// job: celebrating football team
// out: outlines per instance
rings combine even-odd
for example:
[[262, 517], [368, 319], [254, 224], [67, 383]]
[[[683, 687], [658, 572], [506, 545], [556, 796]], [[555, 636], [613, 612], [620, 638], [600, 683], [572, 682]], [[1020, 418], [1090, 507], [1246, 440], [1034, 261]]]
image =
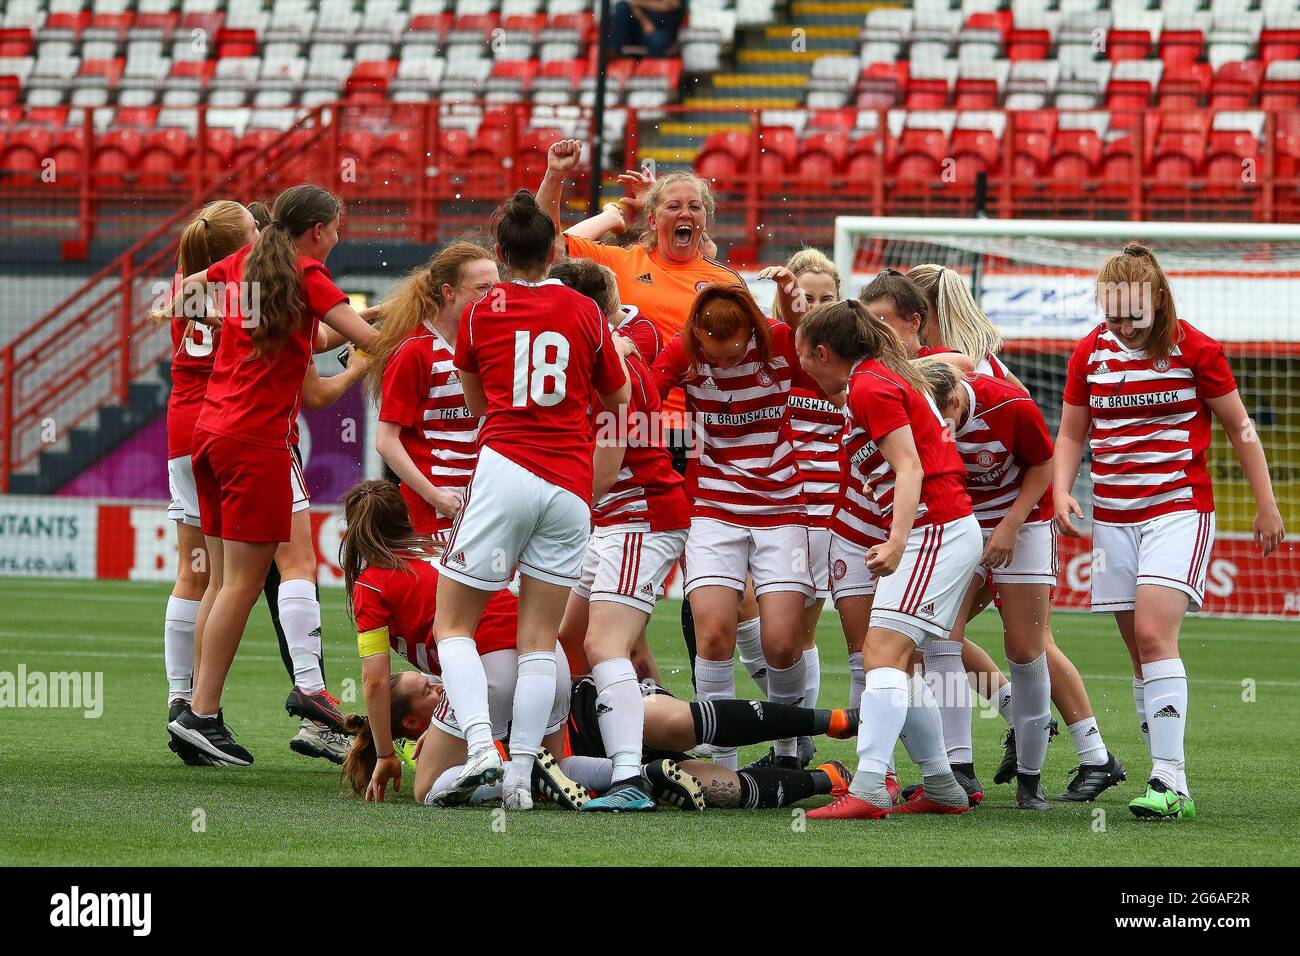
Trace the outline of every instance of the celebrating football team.
[[[1133, 664], [1133, 698], [1150, 765], [1144, 790], [1128, 804], [1137, 819], [1178, 820], [1196, 815], [1186, 759], [1188, 676], [1178, 649], [1182, 617], [1201, 608], [1216, 522], [1206, 456], [1215, 417], [1224, 428], [1255, 498], [1254, 543], [1267, 557], [1285, 537], [1266, 464], [1221, 345], [1177, 316], [1174, 291], [1151, 250], [1133, 242], [1098, 266], [1095, 297], [1101, 318], [1070, 355], [1055, 442], [1040, 407], [999, 356], [1003, 342], [959, 273], [935, 264], [879, 272], [854, 299], [842, 299], [843, 278], [823, 253], [807, 248], [756, 276], [776, 285], [769, 317], [737, 274], [714, 258], [711, 190], [691, 173], [624, 172], [625, 198], [565, 231], [560, 223], [561, 193], [583, 145], [568, 139], [551, 146], [544, 182], [505, 199], [490, 222], [491, 247], [458, 239], [400, 282], [384, 301], [358, 314], [326, 268], [344, 210], [319, 186], [294, 186], [269, 206], [218, 201], [200, 210], [182, 234], [174, 299], [153, 316], [170, 324], [175, 352], [168, 416], [169, 472], [180, 561], [164, 624], [169, 746], [186, 764], [245, 767], [255, 759], [227, 727], [221, 699], [253, 605], [265, 591], [293, 687], [285, 708], [301, 721], [292, 749], [342, 764], [347, 790], [374, 801], [400, 789], [404, 771], [420, 804], [444, 808], [495, 802], [514, 812], [546, 802], [579, 813], [779, 807], [827, 794], [807, 818], [829, 821], [968, 812], [986, 798], [972, 757], [972, 702], [981, 693], [1007, 723], [996, 784], [1015, 782], [1014, 806], [1039, 814], [1052, 808], [1041, 778], [1057, 708], [1079, 757], [1060, 802], [1090, 802], [1126, 780], [1126, 768], [1104, 742], [1082, 677], [1053, 639], [1051, 610], [1060, 536], [1082, 536], [1075, 484], [1086, 449], [1091, 454], [1092, 612], [1111, 614]], [[326, 686], [316, 568], [297, 425], [299, 408], [328, 405], [362, 377], [379, 408], [375, 444], [389, 478], [361, 482], [345, 495], [340, 560], [360, 657], [366, 716], [344, 713]], [[684, 582], [683, 636], [695, 697], [683, 702], [663, 687], [646, 628], [674, 573]], [[850, 695], [839, 707], [819, 710], [818, 621], [827, 598], [834, 605], [849, 653]], [[970, 620], [992, 602], [1001, 618], [1008, 673], [965, 635]], [[857, 740], [857, 767], [813, 759], [818, 736]], [[343, 349], [344, 373], [322, 379], [312, 353]], [[737, 653], [763, 700], [739, 700], [733, 672]], [[767, 755], [740, 767], [737, 747], [772, 743]], [[901, 774], [893, 759], [900, 741], [916, 769]]]

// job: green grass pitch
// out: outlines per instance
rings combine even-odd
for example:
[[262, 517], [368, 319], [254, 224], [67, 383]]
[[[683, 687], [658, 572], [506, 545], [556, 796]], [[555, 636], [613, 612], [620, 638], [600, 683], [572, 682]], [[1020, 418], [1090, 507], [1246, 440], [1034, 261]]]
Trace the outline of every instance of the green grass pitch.
[[[638, 816], [573, 815], [546, 808], [532, 814], [503, 816], [488, 809], [437, 811], [414, 805], [406, 779], [401, 796], [378, 806], [340, 795], [334, 765], [297, 756], [286, 747], [297, 726], [282, 710], [288, 685], [263, 604], [255, 610], [224, 699], [229, 722], [257, 759], [250, 770], [186, 768], [167, 750], [161, 630], [167, 586], [126, 583], [0, 579], [0, 671], [103, 671], [104, 712], [97, 720], [68, 709], [0, 709], [0, 864], [85, 865], [347, 864], [794, 865], [854, 864], [1055, 865], [1294, 865], [1300, 805], [1295, 779], [1300, 719], [1300, 636], [1294, 623], [1190, 619], [1183, 629], [1183, 654], [1192, 680], [1188, 767], [1199, 818], [1176, 824], [1137, 823], [1125, 806], [1141, 789], [1148, 762], [1133, 714], [1126, 655], [1109, 617], [1058, 614], [1056, 639], [1082, 670], [1107, 743], [1129, 768], [1129, 781], [1094, 805], [1056, 805], [1044, 816], [1014, 810], [1012, 787], [992, 787], [1003, 722], [975, 716], [976, 767], [989, 790], [983, 806], [962, 817], [897, 818], [873, 823], [817, 823], [792, 810], [661, 812]], [[327, 669], [335, 692], [358, 686], [359, 664], [339, 589], [323, 594]], [[676, 602], [664, 602], [651, 625], [653, 645], [671, 691], [689, 696], [690, 685]], [[848, 686], [847, 656], [833, 611], [821, 622], [822, 706], [845, 706]], [[1043, 780], [1051, 793], [1061, 792], [1075, 756], [1064, 734], [1050, 746]], [[988, 611], [973, 626], [974, 637], [1003, 660], [995, 615]], [[822, 741], [819, 754], [853, 763], [853, 741]], [[906, 784], [917, 776], [899, 748], [899, 769]], [[737, 686], [744, 696], [753, 687], [738, 669]]]

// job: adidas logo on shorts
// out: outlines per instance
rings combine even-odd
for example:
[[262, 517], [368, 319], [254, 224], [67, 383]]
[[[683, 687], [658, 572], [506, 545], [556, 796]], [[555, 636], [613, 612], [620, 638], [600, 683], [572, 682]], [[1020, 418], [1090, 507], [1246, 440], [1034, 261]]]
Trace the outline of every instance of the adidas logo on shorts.
[[929, 617], [933, 617], [935, 612], [934, 602], [929, 602], [920, 607], [918, 613], [922, 616]]
[[612, 708], [604, 703], [597, 703], [595, 711], [596, 715], [598, 718], [612, 712]]
[[1164, 717], [1172, 717], [1177, 718], [1181, 716], [1172, 704], [1168, 704], [1153, 715], [1153, 719]]
[[654, 597], [654, 589], [652, 583], [647, 583], [640, 589], [640, 593], [652, 598]]
[[459, 551], [449, 559], [449, 563], [458, 565], [464, 567], [466, 566], [466, 560], [464, 551]]

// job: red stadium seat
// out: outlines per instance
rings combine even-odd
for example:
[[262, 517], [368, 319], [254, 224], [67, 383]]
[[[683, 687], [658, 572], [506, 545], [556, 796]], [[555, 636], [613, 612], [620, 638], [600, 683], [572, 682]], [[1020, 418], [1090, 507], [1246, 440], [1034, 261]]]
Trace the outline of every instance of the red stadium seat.
[[1060, 129], [1055, 133], [1053, 156], [1051, 163], [1050, 174], [1058, 187], [1061, 183], [1078, 182], [1095, 178], [1100, 171], [1103, 152], [1101, 137], [1095, 129], [1078, 128], [1074, 129]]
[[1046, 60], [1052, 50], [1053, 42], [1051, 33], [1045, 29], [1013, 29], [1009, 31], [1006, 42], [1008, 59], [1012, 61], [1033, 60]]
[[763, 177], [782, 177], [791, 171], [794, 165], [798, 149], [798, 139], [795, 130], [785, 127], [766, 127], [760, 131], [759, 146], [759, 174]]
[[1185, 188], [1187, 181], [1199, 176], [1205, 161], [1207, 141], [1204, 134], [1190, 133], [1165, 133], [1159, 137], [1152, 174], [1155, 180], [1153, 188], [1165, 191]]
[[0, 29], [0, 58], [20, 58], [33, 55], [34, 42], [32, 36], [31, 31], [25, 28]]
[[154, 131], [148, 135], [141, 151], [139, 166], [141, 173], [149, 177], [169, 177], [185, 169], [193, 147], [189, 136], [184, 130], [169, 128]]
[[826, 181], [842, 172], [847, 158], [849, 138], [846, 130], [836, 130], [815, 133], [802, 141], [795, 163], [795, 171], [816, 189], [824, 189]]
[[1014, 125], [1012, 167], [1014, 176], [1019, 180], [1034, 178], [1047, 173], [1053, 151], [1053, 145], [1057, 130], [1057, 113], [1053, 110], [1015, 112], [1011, 121]]
[[933, 185], [940, 181], [943, 161], [949, 156], [948, 139], [943, 130], [911, 128], [904, 130], [901, 136], [897, 155], [892, 165], [892, 175], [902, 183]]
[[1263, 76], [1263, 65], [1260, 61], [1228, 62], [1220, 66], [1212, 82], [1209, 107], [1214, 110], [1242, 110], [1254, 106], [1257, 100]]
[[157, 107], [123, 107], [118, 110], [114, 120], [114, 126], [119, 129], [125, 128], [129, 129], [150, 130], [155, 126], [159, 110]]
[[1195, 63], [1200, 60], [1205, 44], [1204, 34], [1198, 30], [1168, 30], [1161, 34], [1159, 44], [1159, 54], [1167, 69], [1175, 65]]
[[427, 43], [432, 42], [432, 37], [426, 36], [420, 34], [431, 34], [440, 40], [450, 32], [454, 18], [453, 13], [442, 13], [440, 14], [419, 14], [411, 17], [408, 26], [408, 33], [412, 38], [407, 42], [418, 43]]
[[86, 33], [94, 32], [96, 40], [110, 36], [120, 42], [125, 39], [128, 29], [135, 24], [135, 14], [130, 12], [118, 13], [96, 13], [91, 16], [84, 29]]
[[470, 146], [470, 139], [468, 134], [465, 130], [457, 129], [442, 129], [439, 135], [439, 145], [446, 158], [455, 159], [462, 159], [468, 154]]
[[54, 137], [49, 129], [40, 127], [19, 128], [11, 133], [0, 157], [0, 168], [10, 172], [37, 172], [41, 170], [43, 160], [48, 157]]
[[536, 14], [532, 15], [516, 15], [505, 17], [501, 23], [501, 28], [507, 31], [529, 33], [535, 41], [540, 33], [545, 27], [547, 20], [545, 14]]
[[21, 89], [18, 76], [10, 75], [0, 75], [0, 110], [15, 107], [21, 102]]
[[964, 31], [986, 31], [998, 33], [1001, 42], [1005, 43], [1008, 35], [1011, 31], [1013, 16], [1011, 10], [999, 10], [990, 12], [976, 12], [967, 17], [964, 27]]
[[135, 25], [128, 35], [128, 40], [147, 31], [157, 31], [164, 42], [171, 42], [181, 19], [179, 14], [175, 12], [157, 13], [140, 12], [136, 14]]
[[[876, 181], [881, 168], [880, 157], [877, 152], [881, 145], [879, 138], [875, 132], [869, 132], [851, 140], [845, 164], [845, 175], [856, 181]], [[884, 163], [886, 174], [895, 150], [891, 150]]]
[[82, 62], [79, 75], [84, 77], [91, 76], [103, 77], [102, 83], [110, 89], [115, 89], [118, 85], [126, 62], [120, 58], [111, 60], [86, 60]]
[[216, 34], [216, 54], [218, 59], [250, 57], [257, 56], [259, 51], [259, 39], [255, 30], [249, 29], [235, 29], [223, 28]]
[[959, 76], [955, 83], [953, 108], [959, 110], [990, 110], [998, 108], [999, 89], [996, 81], [991, 79], [964, 78]]
[[951, 154], [956, 164], [959, 183], [973, 184], [975, 175], [980, 172], [992, 172], [998, 170], [1001, 151], [1001, 142], [994, 131], [983, 129], [963, 129], [959, 128], [953, 131], [951, 142]]
[[111, 180], [132, 181], [136, 178], [136, 173], [145, 144], [145, 134], [137, 129], [119, 128], [106, 131], [97, 141], [93, 163], [93, 170], [97, 177], [105, 177]]
[[451, 31], [458, 34], [467, 33], [474, 33], [482, 36], [485, 42], [491, 40], [493, 31], [500, 26], [500, 18], [498, 14], [486, 14], [468, 15], [455, 17], [451, 25]]
[[[60, 177], [66, 174], [77, 175], [84, 171], [86, 165], [84, 161], [86, 146], [85, 133], [86, 127], [67, 127], [56, 135], [51, 146], [50, 158], [54, 160], [56, 168]], [[93, 148], [98, 146], [97, 137], [91, 144]], [[91, 163], [95, 162], [92, 156]]]
[[1275, 60], [1300, 60], [1300, 30], [1292, 29], [1265, 29], [1260, 33], [1258, 52], [1259, 58], [1265, 65]]
[[1204, 63], [1176, 63], [1171, 65], [1167, 64], [1157, 90], [1157, 105], [1163, 110], [1186, 110], [1200, 108], [1210, 88], [1212, 80], [1211, 66]]
[[949, 87], [946, 79], [929, 77], [923, 78], [912, 77], [909, 82], [904, 104], [907, 109], [920, 110], [943, 109], [948, 105]]
[[1127, 60], [1146, 60], [1152, 52], [1151, 34], [1145, 30], [1110, 29], [1106, 39], [1106, 56], [1112, 62]]
[[750, 132], [726, 131], [712, 134], [708, 137], [696, 159], [695, 166], [697, 174], [706, 179], [721, 183], [728, 183], [737, 175], [747, 170], [752, 146], [752, 138]]
[[1268, 79], [1267, 70], [1260, 89], [1260, 107], [1265, 110], [1288, 111], [1300, 110], [1300, 79]]
[[901, 60], [895, 63], [877, 63], [869, 65], [859, 77], [856, 107], [864, 109], [880, 108], [885, 109], [893, 108], [905, 98], [909, 83], [909, 61]]
[[1247, 170], [1253, 170], [1253, 181], [1258, 182], [1262, 175], [1263, 167], [1259, 143], [1250, 132], [1243, 130], [1221, 130], [1211, 132], [1204, 174], [1211, 185], [1235, 189], [1244, 185], [1253, 185], [1246, 176]]
[[576, 29], [579, 33], [581, 43], [585, 46], [592, 45], [596, 31], [594, 14], [588, 12], [563, 14], [551, 17], [548, 23], [548, 28], [557, 30], [570, 29]]

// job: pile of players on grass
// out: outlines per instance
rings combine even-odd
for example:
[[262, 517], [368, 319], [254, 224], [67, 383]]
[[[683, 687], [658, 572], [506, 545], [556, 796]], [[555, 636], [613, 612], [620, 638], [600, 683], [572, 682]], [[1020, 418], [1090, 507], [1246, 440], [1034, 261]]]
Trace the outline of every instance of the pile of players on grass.
[[[1206, 457], [1212, 414], [1223, 422], [1257, 502], [1256, 542], [1267, 555], [1284, 537], [1262, 447], [1237, 426], [1248, 418], [1220, 345], [1177, 317], [1172, 289], [1150, 249], [1133, 243], [1097, 266], [1100, 321], [1071, 354], [1055, 443], [1034, 400], [998, 357], [1002, 340], [959, 274], [939, 264], [880, 272], [850, 301], [828, 257], [810, 248], [758, 275], [776, 284], [772, 316], [765, 315], [707, 237], [715, 206], [707, 184], [690, 173], [625, 172], [623, 198], [566, 231], [560, 223], [561, 192], [582, 146], [567, 140], [552, 145], [541, 187], [508, 197], [491, 220], [487, 244], [456, 240], [402, 280], [384, 301], [358, 314], [324, 265], [340, 231], [341, 203], [316, 185], [290, 188], [272, 204], [209, 203], [183, 231], [174, 299], [153, 313], [171, 327], [175, 351], [168, 423], [172, 507], [182, 559], [165, 626], [170, 748], [189, 765], [251, 766], [254, 757], [229, 733], [220, 696], [254, 603], [265, 590], [293, 686], [285, 708], [301, 721], [292, 749], [341, 763], [351, 792], [378, 800], [413, 774], [415, 799], [440, 808], [493, 801], [524, 811], [540, 800], [583, 812], [778, 806], [830, 794], [810, 820], [965, 813], [984, 798], [970, 746], [973, 695], [984, 695], [1008, 723], [996, 784], [1015, 782], [1016, 807], [1049, 810], [1040, 775], [1058, 709], [1079, 761], [1059, 801], [1092, 801], [1127, 778], [1105, 745], [1079, 673], [1054, 643], [1050, 621], [1059, 534], [1078, 536], [1083, 511], [1071, 493], [1089, 442], [1094, 547], [1107, 554], [1092, 576], [1092, 610], [1113, 615], [1132, 662], [1134, 704], [1151, 759], [1147, 783], [1128, 805], [1141, 820], [1194, 816], [1183, 753], [1189, 690], [1177, 643], [1183, 614], [1200, 607], [1215, 527]], [[379, 407], [376, 445], [392, 480], [363, 481], [347, 493], [341, 560], [362, 663], [367, 716], [345, 715], [325, 685], [314, 559], [296, 425], [299, 408], [328, 405], [361, 378]], [[680, 563], [684, 580], [682, 627], [696, 693], [689, 704], [666, 691], [644, 635], [667, 578]], [[815, 632], [827, 597], [838, 611], [852, 668], [849, 699], [819, 710], [821, 675]], [[1002, 617], [1009, 674], [963, 635], [966, 623], [993, 601]], [[857, 767], [815, 759], [817, 735], [857, 739]], [[321, 379], [311, 356], [348, 344], [346, 372]], [[921, 780], [900, 790], [893, 759], [900, 737]], [[738, 767], [737, 747], [771, 741], [763, 759]], [[737, 700], [735, 653], [756, 686]]]

